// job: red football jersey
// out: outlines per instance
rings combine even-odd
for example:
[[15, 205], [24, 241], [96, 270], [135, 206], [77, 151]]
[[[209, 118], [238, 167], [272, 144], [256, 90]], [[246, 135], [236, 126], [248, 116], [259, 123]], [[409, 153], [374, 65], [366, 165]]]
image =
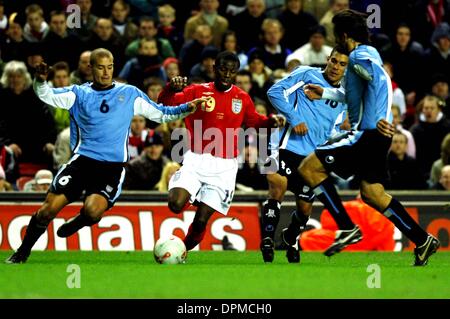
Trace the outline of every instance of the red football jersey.
[[214, 156], [226, 158], [235, 158], [238, 154], [238, 130], [244, 126], [247, 128], [252, 127], [256, 128], [263, 127], [269, 127], [270, 122], [268, 117], [258, 114], [255, 109], [253, 102], [248, 94], [237, 86], [233, 85], [228, 90], [223, 92], [216, 89], [214, 82], [200, 84], [195, 84], [185, 87], [183, 91], [179, 92], [173, 92], [170, 88], [168, 84], [161, 93], [159, 97], [159, 101], [166, 105], [177, 105], [191, 101], [197, 98], [209, 98], [208, 102], [204, 103], [192, 114], [185, 118], [185, 123], [189, 133], [190, 141], [190, 148], [193, 152], [200, 153], [210, 153]]

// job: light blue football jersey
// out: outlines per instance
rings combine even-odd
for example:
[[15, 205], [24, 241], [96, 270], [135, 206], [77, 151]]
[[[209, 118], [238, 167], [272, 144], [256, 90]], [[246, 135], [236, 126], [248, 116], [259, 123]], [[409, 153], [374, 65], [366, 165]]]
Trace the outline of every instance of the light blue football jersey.
[[339, 91], [335, 90], [324, 90], [323, 99], [331, 99], [337, 101], [345, 101], [348, 106], [349, 120], [353, 128], [359, 131], [375, 129], [378, 121], [384, 119], [392, 124], [392, 115], [391, 111], [392, 99], [392, 86], [390, 78], [383, 67], [382, 59], [376, 49], [371, 46], [365, 45], [359, 45], [349, 54], [349, 63], [343, 83], [344, 90]]
[[101, 90], [97, 90], [92, 87], [92, 83], [88, 83], [55, 89], [50, 88], [47, 83], [42, 83], [35, 81], [34, 86], [35, 91], [39, 98], [51, 106], [68, 109], [71, 117], [71, 147], [74, 154], [79, 154], [99, 161], [116, 162], [127, 162], [129, 157], [127, 148], [130, 124], [133, 116], [139, 114], [158, 123], [167, 122], [182, 118], [190, 114], [186, 103], [176, 107], [169, 107], [158, 104], [150, 100], [147, 95], [135, 87], [130, 85], [114, 82], [112, 88]]
[[[333, 88], [324, 77], [324, 73], [320, 68], [316, 68], [305, 66], [300, 66], [290, 74], [273, 85], [267, 92], [270, 101], [277, 111], [286, 117], [287, 123], [285, 127], [275, 130], [271, 135], [270, 144], [270, 148], [272, 152], [278, 149], [286, 149], [299, 155], [306, 156], [312, 152], [320, 145], [324, 143], [335, 133], [339, 130], [339, 125], [345, 120], [346, 104], [329, 100], [316, 100], [312, 101], [304, 94], [303, 87], [306, 84], [315, 84], [325, 87]], [[308, 128], [307, 134], [302, 136], [295, 133], [292, 129], [303, 121]]]

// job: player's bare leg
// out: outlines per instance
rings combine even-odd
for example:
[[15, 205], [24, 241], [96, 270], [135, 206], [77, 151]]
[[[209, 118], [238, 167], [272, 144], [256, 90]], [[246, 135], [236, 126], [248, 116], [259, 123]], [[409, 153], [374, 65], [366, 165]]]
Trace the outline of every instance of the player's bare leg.
[[302, 162], [298, 170], [305, 182], [313, 188], [315, 194], [328, 210], [336, 222], [340, 230], [337, 231], [334, 243], [323, 253], [327, 256], [331, 256], [340, 251], [349, 245], [359, 242], [362, 238], [362, 234], [358, 226], [353, 223], [345, 209], [339, 196], [333, 182], [315, 153], [313, 153], [306, 157]]
[[99, 222], [103, 214], [109, 207], [108, 202], [104, 196], [97, 194], [92, 194], [85, 198], [84, 204], [78, 215], [73, 219], [69, 221], [64, 224], [58, 229], [57, 234], [60, 237], [68, 237], [75, 233], [79, 230], [85, 226], [91, 226]]
[[406, 236], [413, 242], [415, 243], [416, 247], [414, 251], [415, 257], [414, 265], [419, 266], [426, 265], [430, 256], [437, 251], [440, 245], [440, 241], [430, 234], [426, 233], [412, 218], [404, 208], [401, 203], [385, 192], [383, 185], [378, 183], [369, 183], [365, 181], [362, 181], [360, 186], [361, 196], [363, 201], [380, 212], [386, 217]]
[[275, 233], [280, 217], [280, 213], [281, 203], [284, 197], [287, 187], [288, 182], [287, 178], [279, 174], [275, 173], [266, 175], [269, 187], [269, 193], [268, 200], [263, 203], [261, 214], [261, 239], [260, 248], [264, 262], [272, 262], [274, 258], [274, 253], [275, 249], [274, 244], [274, 239]]
[[206, 231], [206, 227], [209, 220], [212, 215], [215, 211], [214, 209], [205, 204], [201, 202], [199, 204], [193, 221], [189, 228], [188, 232], [184, 240], [185, 245], [187, 250], [190, 250], [196, 247], [203, 239]]
[[190, 200], [191, 195], [186, 189], [177, 187], [176, 188], [172, 188], [169, 192], [168, 197], [168, 206], [171, 211], [177, 214], [181, 213], [186, 209], [188, 208], [190, 204], [189, 200]]
[[63, 208], [69, 203], [65, 195], [61, 194], [48, 193], [43, 204], [32, 217], [27, 227], [24, 239], [21, 245], [14, 254], [9, 257], [5, 262], [10, 264], [17, 263], [25, 263], [29, 256], [32, 248], [41, 235], [45, 232], [49, 224], [59, 212]]

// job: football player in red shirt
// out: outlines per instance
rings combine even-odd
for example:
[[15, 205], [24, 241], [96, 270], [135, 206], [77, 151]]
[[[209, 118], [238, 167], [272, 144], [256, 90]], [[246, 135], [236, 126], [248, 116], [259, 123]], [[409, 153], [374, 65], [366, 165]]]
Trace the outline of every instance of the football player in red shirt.
[[196, 203], [197, 209], [194, 220], [190, 227], [184, 240], [187, 250], [191, 250], [200, 243], [204, 236], [208, 220], [215, 211], [226, 215], [230, 206], [235, 187], [235, 181], [238, 168], [238, 137], [237, 133], [243, 126], [257, 128], [265, 127], [267, 128], [283, 126], [286, 118], [280, 115], [263, 116], [256, 112], [253, 102], [248, 94], [233, 84], [240, 65], [238, 57], [233, 53], [225, 51], [218, 54], [214, 64], [215, 76], [215, 81], [206, 83], [187, 86], [187, 79], [182, 77], [174, 77], [160, 94], [159, 101], [170, 105], [177, 105], [183, 101], [189, 101], [196, 97], [208, 98], [206, 102], [192, 114], [185, 118], [185, 122], [189, 137], [189, 150], [184, 154], [183, 165], [173, 176], [169, 183], [168, 205], [171, 211], [178, 214], [184, 211], [189, 204], [189, 200]]

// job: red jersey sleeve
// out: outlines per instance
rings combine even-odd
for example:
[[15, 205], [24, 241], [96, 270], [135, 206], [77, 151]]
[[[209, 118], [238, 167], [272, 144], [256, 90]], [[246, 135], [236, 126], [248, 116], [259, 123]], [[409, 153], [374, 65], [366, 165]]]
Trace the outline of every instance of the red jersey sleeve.
[[171, 106], [178, 105], [184, 103], [189, 102], [195, 99], [195, 86], [192, 85], [190, 86], [185, 87], [182, 91], [178, 92], [171, 90], [169, 82], [161, 92], [158, 98], [158, 103], [161, 103], [165, 105], [173, 105]]
[[265, 127], [271, 127], [271, 123], [270, 119], [266, 116], [257, 113], [253, 102], [249, 95], [246, 95], [244, 100], [245, 106], [245, 112], [244, 123], [246, 127], [252, 127], [256, 128]]

